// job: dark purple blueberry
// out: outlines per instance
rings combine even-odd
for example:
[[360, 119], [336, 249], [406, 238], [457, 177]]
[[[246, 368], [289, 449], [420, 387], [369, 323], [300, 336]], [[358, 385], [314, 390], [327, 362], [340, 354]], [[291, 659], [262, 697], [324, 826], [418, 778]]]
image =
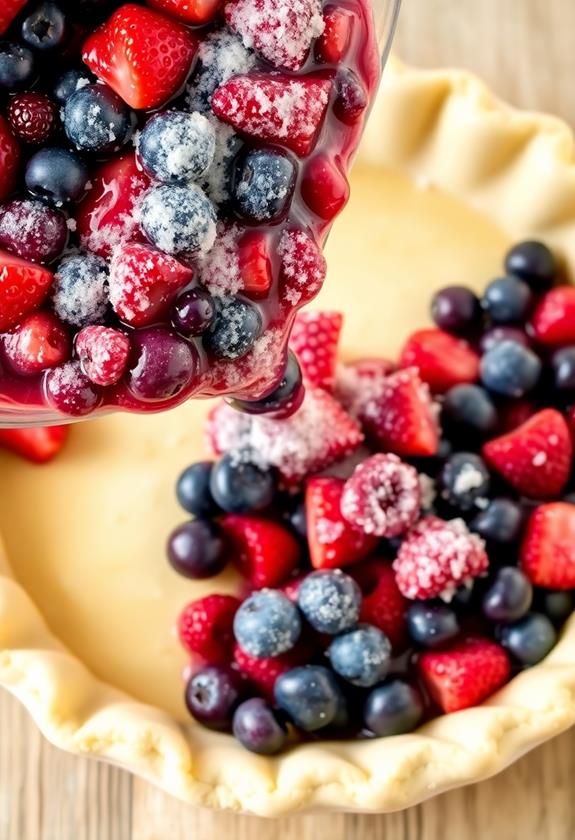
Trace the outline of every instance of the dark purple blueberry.
[[69, 97], [65, 104], [63, 114], [63, 123], [66, 134], [71, 143], [80, 151], [107, 154], [117, 151], [127, 143], [132, 136], [136, 123], [135, 114], [111, 88], [101, 84], [83, 86]]
[[278, 590], [265, 589], [255, 592], [244, 601], [236, 613], [234, 621], [234, 635], [242, 649], [252, 656], [262, 658], [277, 656], [292, 649], [298, 641], [301, 631], [301, 621], [298, 609], [290, 599]]
[[78, 201], [85, 194], [89, 178], [89, 172], [86, 166], [75, 153], [67, 149], [54, 147], [41, 149], [32, 156], [28, 162], [25, 172], [25, 180], [27, 188], [36, 196], [50, 201], [57, 205]]
[[242, 698], [242, 688], [241, 679], [238, 673], [229, 668], [221, 666], [209, 666], [199, 671], [191, 677], [186, 687], [185, 696], [186, 705], [191, 715], [199, 722], [212, 729], [219, 730], [230, 730], [235, 710]]
[[553, 355], [551, 361], [553, 372], [553, 377], [554, 387], [558, 390], [564, 392], [571, 392], [575, 391], [575, 346], [560, 348]]
[[524, 616], [531, 607], [533, 596], [533, 588], [530, 582], [523, 572], [514, 566], [508, 566], [499, 569], [493, 582], [484, 594], [482, 608], [485, 617], [492, 622], [503, 623], [515, 622]]
[[233, 399], [227, 400], [230, 405], [237, 410], [247, 414], [255, 415], [268, 414], [273, 415], [275, 419], [283, 419], [294, 414], [301, 405], [305, 396], [305, 389], [301, 369], [296, 355], [289, 350], [287, 363], [284, 375], [278, 386], [268, 395], [256, 401]]
[[534, 241], [525, 241], [514, 246], [507, 254], [505, 258], [505, 269], [507, 273], [519, 277], [529, 284], [536, 291], [544, 291], [551, 286], [558, 272], [557, 262], [553, 254], [547, 246], [540, 242]]
[[43, 51], [52, 50], [62, 45], [66, 36], [66, 18], [59, 5], [49, 0], [44, 0], [38, 3], [32, 12], [26, 16], [22, 24], [21, 31], [22, 38], [26, 44], [36, 50]]
[[289, 523], [296, 534], [302, 539], [306, 540], [308, 535], [307, 526], [306, 506], [304, 501], [300, 500], [289, 512], [287, 518]]
[[487, 286], [481, 301], [481, 305], [492, 321], [497, 324], [510, 324], [521, 323], [526, 320], [533, 305], [534, 297], [529, 286], [516, 276], [505, 276], [494, 280]]
[[334, 638], [329, 647], [327, 653], [334, 671], [347, 682], [359, 687], [371, 687], [380, 682], [386, 677], [389, 670], [391, 655], [391, 645], [387, 637], [381, 630], [374, 626], [366, 624], [362, 624], [355, 628], [344, 632]]
[[216, 312], [214, 300], [208, 292], [198, 288], [185, 291], [175, 302], [172, 309], [172, 323], [176, 330], [184, 335], [189, 337], [203, 335], [213, 322]]
[[72, 254], [64, 258], [56, 267], [52, 295], [53, 308], [62, 321], [76, 327], [80, 327], [101, 323], [106, 317], [108, 310], [108, 266], [105, 260], [91, 253], [84, 254]]
[[536, 613], [529, 613], [517, 622], [500, 626], [497, 633], [497, 637], [501, 645], [518, 661], [523, 665], [528, 667], [536, 665], [550, 652], [557, 642], [557, 634], [555, 628], [547, 616]]
[[52, 94], [54, 98], [60, 105], [64, 105], [66, 102], [76, 91], [85, 86], [93, 83], [94, 78], [86, 67], [67, 69], [57, 79], [52, 90]]
[[261, 468], [232, 454], [227, 453], [213, 466], [210, 482], [210, 488], [212, 496], [218, 506], [227, 513], [244, 514], [262, 511], [270, 507], [274, 500], [277, 487], [275, 477], [271, 470]]
[[279, 150], [265, 149], [252, 149], [240, 155], [236, 162], [232, 188], [232, 206], [239, 216], [253, 222], [270, 223], [282, 218], [288, 211], [295, 187], [297, 170], [294, 162], [287, 154]]
[[358, 623], [362, 598], [361, 591], [354, 579], [340, 570], [318, 570], [309, 574], [301, 584], [298, 590], [298, 605], [310, 625], [320, 633], [334, 635], [354, 627]]
[[336, 96], [333, 107], [334, 114], [345, 124], [354, 124], [365, 112], [369, 103], [367, 93], [362, 83], [358, 77], [353, 71], [346, 69], [339, 72], [335, 82]]
[[496, 430], [498, 422], [498, 416], [496, 407], [491, 397], [485, 389], [477, 385], [469, 384], [462, 384], [453, 387], [446, 393], [443, 405], [443, 420], [448, 432], [464, 438], [468, 435], [484, 437], [491, 434]]
[[383, 737], [403, 734], [411, 732], [416, 728], [422, 717], [424, 709], [422, 697], [415, 687], [399, 678], [393, 678], [382, 685], [376, 687], [367, 696], [364, 707], [364, 720], [366, 728], [376, 736]]
[[536, 598], [537, 604], [540, 609], [549, 619], [555, 623], [562, 623], [570, 616], [574, 609], [574, 599], [572, 591], [539, 590], [536, 594]]
[[261, 333], [263, 324], [261, 313], [257, 307], [239, 298], [228, 298], [221, 303], [214, 321], [204, 338], [204, 342], [208, 351], [217, 358], [231, 360], [236, 360], [246, 355], [253, 347], [255, 342]]
[[199, 359], [196, 349], [188, 342], [169, 329], [157, 326], [134, 331], [131, 337], [132, 347], [132, 361], [127, 377], [128, 388], [137, 398], [147, 402], [163, 401], [173, 398], [193, 383], [198, 371]]
[[180, 526], [173, 531], [168, 540], [167, 551], [169, 562], [178, 573], [185, 577], [198, 580], [210, 578], [220, 573], [225, 567], [229, 558], [227, 541], [219, 525], [209, 520], [195, 519]]
[[61, 212], [39, 201], [21, 199], [0, 206], [0, 247], [6, 248], [26, 260], [41, 263], [49, 263], [58, 258], [65, 249], [68, 238], [68, 230], [66, 218]]
[[35, 59], [31, 50], [19, 44], [8, 41], [0, 41], [0, 89], [12, 92], [28, 88], [34, 80], [36, 74]]
[[206, 173], [214, 158], [216, 141], [214, 128], [205, 116], [198, 113], [189, 113], [178, 111], [170, 111], [157, 114], [150, 119], [142, 130], [138, 145], [138, 158], [143, 168], [151, 179], [168, 184], [183, 184], [197, 180]]
[[95, 410], [102, 403], [102, 393], [100, 388], [92, 383], [85, 375], [82, 370], [79, 362], [72, 361], [46, 372], [44, 380], [45, 393], [47, 402], [60, 413], [71, 416], [85, 416]]
[[163, 252], [173, 255], [185, 257], [200, 251], [208, 251], [213, 244], [216, 232], [216, 214], [214, 206], [201, 189], [196, 184], [176, 185], [163, 184], [151, 188], [144, 196], [140, 209], [140, 220], [142, 229], [150, 242]]
[[526, 348], [530, 348], [531, 346], [529, 338], [524, 330], [519, 327], [498, 325], [485, 332], [480, 341], [480, 350], [483, 355], [493, 349], [497, 345], [504, 341], [512, 341]]
[[525, 513], [520, 503], [508, 498], [497, 498], [492, 500], [487, 508], [479, 513], [471, 522], [470, 529], [489, 542], [501, 544], [508, 544], [517, 542], [521, 535], [525, 519]]
[[442, 603], [426, 601], [414, 602], [407, 610], [406, 617], [408, 632], [413, 642], [424, 648], [435, 648], [454, 640], [460, 632], [459, 622], [455, 611], [449, 606]]
[[464, 452], [458, 452], [447, 459], [439, 477], [439, 485], [441, 497], [446, 500], [448, 504], [460, 511], [470, 511], [489, 495], [490, 483], [490, 474], [482, 458], [474, 453]]
[[481, 310], [478, 298], [472, 290], [463, 286], [449, 286], [438, 291], [434, 296], [431, 303], [431, 314], [434, 321], [439, 328], [452, 333], [468, 335], [470, 330], [474, 330], [481, 321]]
[[333, 723], [341, 708], [341, 691], [332, 672], [323, 666], [307, 665], [295, 668], [279, 676], [274, 687], [275, 700], [281, 710], [301, 729], [308, 732], [319, 730]]
[[217, 515], [222, 511], [214, 500], [210, 488], [210, 482], [213, 465], [212, 461], [205, 461], [192, 464], [178, 478], [176, 489], [176, 494], [181, 507], [186, 511], [194, 516], [209, 518]]
[[513, 341], [505, 340], [490, 350], [482, 357], [480, 365], [480, 374], [483, 385], [492, 392], [506, 397], [519, 398], [535, 388], [540, 379], [542, 368], [541, 360], [534, 352]]
[[238, 705], [233, 718], [233, 732], [234, 736], [242, 746], [251, 752], [262, 755], [273, 755], [281, 751], [285, 744], [287, 735], [285, 728], [281, 725], [278, 716], [270, 706], [262, 698], [252, 698]]

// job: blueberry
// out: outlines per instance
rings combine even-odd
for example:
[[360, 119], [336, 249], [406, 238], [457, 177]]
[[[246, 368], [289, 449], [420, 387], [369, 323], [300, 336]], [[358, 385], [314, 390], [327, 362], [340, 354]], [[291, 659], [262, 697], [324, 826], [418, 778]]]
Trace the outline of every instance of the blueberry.
[[227, 400], [232, 407], [241, 412], [252, 415], [271, 414], [278, 419], [282, 419], [294, 413], [301, 406], [305, 393], [301, 369], [295, 354], [289, 351], [287, 364], [283, 377], [278, 385], [273, 391], [263, 398], [253, 401], [238, 399], [231, 399]]
[[574, 604], [573, 593], [569, 591], [539, 590], [537, 593], [537, 602], [541, 610], [549, 619], [555, 623], [562, 623], [570, 616], [574, 609]]
[[213, 160], [215, 152], [215, 131], [210, 122], [202, 114], [171, 111], [155, 115], [148, 122], [141, 133], [138, 145], [138, 157], [143, 168], [152, 179], [168, 184], [178, 184], [197, 180], [206, 172]]
[[425, 648], [435, 648], [453, 640], [459, 633], [460, 629], [457, 616], [453, 609], [443, 603], [429, 602], [414, 602], [408, 609], [406, 614], [407, 628], [411, 639], [417, 644]]
[[382, 737], [404, 734], [413, 731], [421, 720], [423, 713], [423, 702], [420, 694], [415, 687], [399, 678], [394, 678], [383, 684], [373, 689], [366, 698], [364, 709], [364, 721], [367, 728], [377, 736]]
[[298, 604], [305, 617], [312, 627], [319, 632], [334, 635], [354, 627], [358, 622], [362, 599], [360, 587], [351, 577], [340, 570], [319, 570], [309, 574], [301, 584], [298, 593]]
[[234, 208], [240, 216], [250, 221], [270, 223], [279, 219], [287, 212], [295, 189], [296, 167], [293, 161], [283, 152], [267, 149], [254, 149], [240, 155], [236, 165], [232, 190], [232, 200]]
[[370, 687], [383, 680], [388, 673], [391, 655], [391, 645], [388, 639], [382, 631], [375, 627], [367, 624], [362, 624], [355, 628], [347, 631], [337, 636], [331, 643], [327, 651], [332, 667], [343, 679], [359, 687]]
[[210, 482], [212, 497], [220, 508], [229, 513], [242, 514], [261, 511], [270, 507], [274, 499], [276, 488], [276, 482], [270, 470], [262, 469], [252, 463], [244, 461], [228, 452], [216, 463], [212, 471]]
[[241, 38], [227, 29], [220, 29], [203, 37], [197, 52], [195, 65], [186, 90], [187, 95], [186, 102], [188, 110], [206, 113], [211, 113], [211, 98], [216, 89], [233, 75], [248, 73], [253, 67], [256, 61], [256, 55], [244, 46]]
[[505, 340], [486, 353], [481, 359], [480, 372], [483, 384], [492, 392], [509, 397], [518, 398], [523, 396], [534, 388], [538, 384], [542, 369], [542, 364], [538, 356], [532, 351], [513, 341]]
[[34, 79], [35, 75], [35, 60], [32, 51], [22, 45], [7, 41], [0, 41], [0, 89], [15, 91], [29, 87]]
[[507, 340], [512, 341], [527, 348], [531, 347], [529, 339], [526, 333], [522, 328], [514, 326], [503, 326], [499, 325], [492, 328], [484, 333], [480, 340], [479, 348], [482, 354], [486, 353], [502, 342]]
[[479, 501], [484, 499], [488, 496], [490, 487], [490, 477], [489, 472], [482, 458], [476, 454], [465, 452], [460, 452], [453, 455], [446, 461], [439, 478], [439, 485], [441, 489], [441, 496], [452, 506], [461, 511], [470, 511]]
[[575, 346], [560, 348], [552, 356], [551, 363], [553, 371], [555, 388], [560, 391], [573, 392], [575, 389]]
[[142, 229], [152, 244], [162, 251], [172, 255], [187, 255], [197, 252], [208, 251], [213, 245], [216, 234], [216, 215], [214, 207], [211, 202], [198, 186], [191, 184], [185, 186], [175, 185], [161, 185], [150, 189], [145, 195], [140, 208], [140, 217]]
[[65, 105], [63, 117], [64, 128], [70, 142], [79, 150], [89, 152], [110, 153], [118, 150], [130, 140], [136, 124], [135, 114], [113, 90], [105, 85], [95, 84], [82, 87], [70, 96]]
[[315, 731], [333, 723], [341, 708], [341, 692], [333, 674], [324, 666], [306, 665], [291, 670], [279, 676], [274, 687], [275, 700], [278, 705], [298, 727], [306, 731]]
[[191, 465], [180, 475], [177, 482], [176, 491], [177, 498], [182, 508], [189, 513], [195, 516], [208, 518], [216, 515], [221, 511], [212, 496], [210, 488], [210, 480], [213, 466], [213, 462], [199, 462]]
[[62, 73], [56, 81], [52, 90], [52, 94], [54, 98], [59, 104], [64, 105], [69, 98], [77, 91], [83, 87], [93, 83], [94, 78], [86, 67], [69, 69]]
[[470, 529], [486, 540], [493, 543], [506, 544], [517, 542], [520, 538], [525, 518], [524, 511], [520, 503], [507, 498], [497, 498], [492, 500], [487, 508], [476, 516], [470, 524]]
[[486, 390], [477, 385], [469, 384], [461, 384], [452, 388], [446, 393], [443, 405], [443, 417], [446, 427], [464, 436], [469, 434], [473, 435], [486, 436], [495, 431], [498, 421], [497, 409], [491, 397]]
[[294, 532], [302, 539], [306, 540], [308, 535], [307, 526], [307, 518], [305, 501], [301, 500], [289, 511], [288, 520]]
[[555, 628], [547, 616], [536, 613], [529, 613], [522, 619], [512, 624], [505, 625], [499, 628], [498, 637], [501, 645], [523, 665], [530, 666], [538, 664], [551, 650], [557, 642], [557, 634]]
[[154, 402], [172, 399], [186, 389], [192, 389], [197, 382], [199, 358], [196, 348], [189, 342], [179, 336], [171, 330], [159, 326], [134, 331], [131, 336], [132, 351], [130, 365], [127, 376], [127, 386], [134, 396], [146, 402]]
[[59, 205], [69, 202], [75, 202], [82, 198], [86, 190], [89, 178], [89, 172], [85, 165], [75, 153], [67, 149], [61, 148], [44, 148], [37, 152], [29, 159], [25, 172], [25, 180], [27, 188], [36, 196], [47, 199]]
[[56, 268], [53, 289], [53, 308], [62, 321], [76, 327], [81, 327], [102, 322], [105, 318], [108, 310], [108, 265], [103, 259], [93, 254], [75, 254], [64, 258]]
[[257, 754], [264, 755], [273, 755], [282, 750], [286, 740], [286, 731], [279, 721], [278, 716], [270, 706], [262, 698], [252, 698], [239, 705], [234, 714], [232, 728], [234, 736], [244, 748]]
[[216, 312], [216, 307], [212, 297], [206, 290], [195, 288], [182, 293], [175, 302], [172, 308], [172, 322], [177, 331], [188, 337], [203, 335], [213, 322]]
[[227, 730], [231, 728], [233, 713], [241, 700], [242, 692], [241, 679], [238, 673], [229, 668], [218, 666], [209, 666], [195, 673], [186, 685], [185, 700], [188, 710], [195, 719], [207, 727], [217, 730]]
[[525, 241], [514, 246], [507, 254], [505, 258], [505, 269], [507, 273], [519, 277], [529, 284], [536, 291], [543, 291], [551, 286], [558, 272], [558, 267], [554, 256], [550, 249], [541, 242], [533, 241]]
[[257, 307], [239, 298], [231, 297], [221, 302], [213, 324], [205, 335], [204, 342], [207, 350], [217, 358], [233, 360], [243, 357], [252, 349], [255, 342], [261, 333], [263, 325], [261, 315]]
[[298, 640], [301, 630], [301, 622], [298, 609], [287, 596], [278, 591], [269, 589], [255, 592], [242, 603], [235, 616], [234, 623], [234, 634], [242, 649], [252, 656], [259, 658], [277, 656], [293, 648]]
[[457, 334], [467, 334], [481, 322], [481, 310], [478, 298], [471, 289], [461, 286], [450, 286], [442, 289], [435, 294], [431, 303], [431, 316], [438, 327], [446, 331]]
[[182, 525], [173, 531], [168, 540], [167, 551], [169, 562], [176, 571], [183, 576], [191, 579], [200, 580], [212, 577], [220, 573], [226, 565], [229, 557], [227, 542], [220, 526], [210, 520], [196, 519]]
[[56, 3], [45, 0], [38, 4], [34, 10], [23, 20], [21, 31], [22, 37], [26, 44], [34, 49], [42, 51], [52, 50], [62, 45], [66, 35], [66, 22], [65, 15]]
[[522, 571], [512, 566], [507, 566], [498, 570], [495, 579], [484, 595], [482, 603], [482, 610], [488, 620], [495, 622], [507, 623], [516, 621], [524, 616], [531, 607], [533, 596], [533, 589], [530, 582]]
[[507, 324], [520, 323], [526, 320], [533, 303], [533, 295], [528, 285], [516, 276], [505, 276], [494, 280], [487, 286], [481, 302], [483, 308], [488, 314], [493, 322], [499, 324]]

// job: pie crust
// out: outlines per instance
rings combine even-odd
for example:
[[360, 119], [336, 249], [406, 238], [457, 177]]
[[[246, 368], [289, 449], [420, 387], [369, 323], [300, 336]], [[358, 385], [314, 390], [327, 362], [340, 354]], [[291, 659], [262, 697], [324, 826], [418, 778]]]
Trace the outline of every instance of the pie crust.
[[[110, 761], [141, 775], [177, 797], [197, 805], [276, 816], [302, 809], [329, 809], [382, 812], [405, 808], [442, 791], [494, 775], [531, 748], [575, 723], [575, 615], [568, 622], [557, 646], [542, 664], [520, 675], [482, 706], [438, 718], [413, 734], [382, 740], [309, 744], [296, 747], [276, 759], [260, 758], [245, 751], [231, 738], [185, 723], [181, 713], [134, 700], [131, 694], [102, 681], [47, 628], [46, 609], [35, 591], [42, 614], [26, 589], [25, 563], [14, 564], [14, 576], [4, 555], [0, 562], [0, 682], [26, 705], [44, 735], [61, 749]], [[390, 182], [408, 177], [422, 190], [452, 196], [460, 206], [478, 211], [492, 231], [491, 242], [541, 236], [564, 257], [566, 271], [575, 271], [575, 161], [573, 135], [565, 124], [551, 117], [512, 110], [498, 101], [479, 81], [463, 71], [416, 71], [391, 61], [361, 149], [358, 179], [364, 166], [380, 168]], [[402, 312], [420, 309], [423, 317], [426, 296], [415, 277], [412, 284], [402, 281], [384, 311], [375, 306], [361, 308], [362, 318], [354, 322], [354, 294], [342, 302], [341, 287], [327, 287], [318, 305], [349, 309], [348, 353], [393, 352], [398, 341]], [[330, 243], [331, 258], [353, 271], [355, 231], [351, 217], [345, 241], [345, 217]], [[190, 422], [187, 434], [198, 436], [200, 410], [183, 407]], [[371, 295], [376, 286], [366, 278], [357, 277], [357, 295]], [[469, 267], [477, 285], [485, 278], [483, 265]], [[109, 533], [96, 530], [85, 539], [111, 538]], [[42, 558], [29, 558], [28, 573]], [[50, 626], [61, 627], [56, 612]], [[154, 421], [130, 418], [130, 424]], [[93, 444], [97, 431], [86, 436]], [[166, 419], [166, 435], [173, 429]], [[432, 240], [428, 259], [433, 262]]]

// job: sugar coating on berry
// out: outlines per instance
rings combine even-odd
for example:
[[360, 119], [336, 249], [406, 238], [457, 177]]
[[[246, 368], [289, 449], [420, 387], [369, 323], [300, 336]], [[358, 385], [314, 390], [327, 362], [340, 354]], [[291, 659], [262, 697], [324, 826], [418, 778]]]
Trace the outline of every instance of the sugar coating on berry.
[[102, 399], [100, 393], [82, 371], [79, 362], [73, 361], [49, 370], [46, 376], [45, 384], [48, 402], [61, 412], [73, 416], [83, 416], [94, 410]]
[[24, 258], [36, 261], [49, 261], [56, 258], [65, 247], [67, 236], [66, 220], [61, 211], [51, 208], [39, 200], [16, 200], [4, 205], [0, 210], [0, 243]]
[[342, 514], [350, 524], [366, 533], [389, 538], [405, 532], [413, 525], [419, 516], [421, 505], [421, 489], [417, 470], [392, 454], [376, 454], [359, 465], [346, 483], [342, 494], [341, 507]]
[[293, 306], [312, 299], [319, 293], [325, 279], [327, 268], [325, 258], [316, 244], [306, 232], [295, 230], [283, 231], [278, 248], [278, 254], [281, 259], [282, 274], [285, 284], [283, 291], [283, 297]]
[[237, 225], [226, 225], [220, 222], [217, 226], [217, 235], [213, 246], [208, 253], [199, 255], [197, 259], [200, 280], [202, 284], [214, 297], [223, 298], [237, 294], [242, 288], [242, 279], [240, 270], [238, 242], [242, 232]]
[[65, 258], [60, 262], [55, 273], [53, 289], [53, 307], [60, 319], [69, 324], [79, 327], [100, 322], [105, 318], [108, 308], [108, 268], [105, 261], [93, 254], [76, 254]]
[[193, 184], [185, 186], [164, 185], [150, 189], [144, 197], [140, 209], [140, 219], [142, 227], [152, 243], [166, 253], [174, 255], [209, 251], [213, 245], [216, 238], [216, 214], [213, 205], [200, 188]]
[[[126, 211], [115, 216], [114, 221], [107, 224], [98, 222], [97, 226], [92, 226], [81, 238], [81, 244], [89, 250], [99, 254], [111, 254], [125, 242], [129, 242], [139, 231], [142, 202], [150, 180], [143, 174], [131, 176], [126, 187], [122, 185], [121, 190], [125, 190], [133, 197], [129, 207]], [[113, 197], [119, 192], [117, 184], [111, 183], [106, 187], [106, 193]]]
[[110, 386], [116, 384], [121, 378], [127, 366], [130, 347], [129, 337], [115, 329], [99, 326], [89, 326], [80, 331], [76, 340], [76, 350], [84, 372], [93, 383], [102, 386]]
[[211, 164], [204, 176], [200, 185], [214, 203], [221, 204], [230, 199], [230, 185], [232, 164], [238, 150], [242, 144], [240, 137], [232, 127], [218, 120], [212, 113], [206, 116], [214, 130], [215, 142], [213, 159]]
[[213, 126], [206, 117], [197, 112], [191, 114], [175, 111], [156, 115], [146, 125], [139, 138], [138, 148], [140, 160], [145, 169], [150, 176], [165, 183], [176, 183], [197, 180], [205, 174], [212, 162], [215, 152], [215, 132]]
[[254, 52], [246, 48], [239, 37], [234, 33], [226, 29], [222, 29], [208, 35], [200, 45], [197, 52], [196, 66], [186, 90], [186, 104], [189, 110], [210, 113], [211, 96], [219, 86], [235, 75], [248, 73], [254, 66], [256, 59]]
[[336, 378], [335, 393], [338, 400], [353, 418], [361, 418], [366, 406], [378, 400], [382, 393], [387, 376], [392, 372], [393, 366], [382, 360], [374, 360], [373, 363], [368, 362], [349, 365], [339, 364], [336, 370]]

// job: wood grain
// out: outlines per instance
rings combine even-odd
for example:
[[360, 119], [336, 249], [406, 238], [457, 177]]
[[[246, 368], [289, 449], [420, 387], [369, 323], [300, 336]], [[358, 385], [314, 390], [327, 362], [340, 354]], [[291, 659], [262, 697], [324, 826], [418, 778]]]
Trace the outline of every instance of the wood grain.
[[[14, 700], [3, 694], [0, 698], [0, 840], [250, 840], [442, 840], [446, 837], [456, 840], [571, 840], [575, 835], [575, 800], [571, 792], [575, 771], [575, 730], [545, 745], [495, 779], [464, 790], [455, 791], [403, 813], [376, 818], [340, 815], [299, 817], [273, 822], [194, 810], [177, 803], [145, 783], [100, 764], [63, 755], [46, 743]], [[505, 98], [523, 107], [554, 111], [575, 124], [575, 52], [571, 43], [575, 26], [574, 0], [405, 0], [397, 40], [397, 50], [405, 60], [425, 66], [465, 66], [479, 73]]]

